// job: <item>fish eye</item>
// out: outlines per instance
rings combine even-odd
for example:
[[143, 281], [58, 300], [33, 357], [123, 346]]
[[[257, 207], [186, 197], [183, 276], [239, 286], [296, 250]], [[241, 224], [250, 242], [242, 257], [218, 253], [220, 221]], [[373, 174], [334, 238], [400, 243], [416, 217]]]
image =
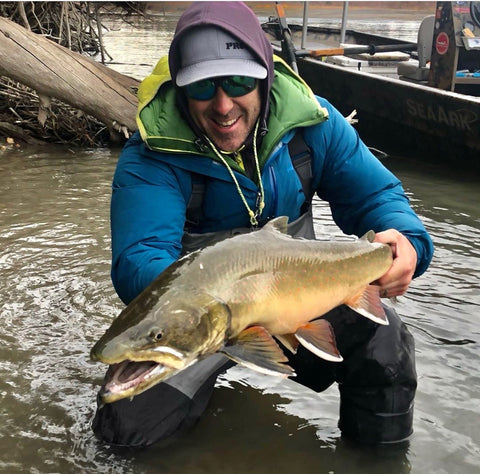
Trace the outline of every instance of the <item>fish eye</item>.
[[156, 329], [152, 329], [149, 335], [149, 338], [155, 340], [155, 341], [159, 341], [162, 339], [163, 335], [163, 331]]

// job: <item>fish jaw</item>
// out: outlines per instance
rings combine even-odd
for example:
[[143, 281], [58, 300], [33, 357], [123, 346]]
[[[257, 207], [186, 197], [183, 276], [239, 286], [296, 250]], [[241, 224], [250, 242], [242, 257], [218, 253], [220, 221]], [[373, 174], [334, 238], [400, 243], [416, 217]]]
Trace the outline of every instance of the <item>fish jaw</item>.
[[171, 372], [178, 372], [174, 370], [163, 365], [152, 361], [140, 362], [135, 362], [126, 360], [117, 364], [110, 365], [106, 375], [104, 383], [100, 391], [100, 396], [103, 403], [111, 403], [119, 400], [137, 395], [157, 384], [170, 375]]
[[104, 383], [100, 391], [100, 396], [103, 403], [111, 403], [126, 398], [132, 398], [140, 394], [174, 375], [184, 368], [196, 362], [195, 359], [181, 369], [175, 369], [153, 361], [137, 362], [126, 360], [121, 363], [110, 365], [106, 375]]
[[146, 345], [134, 344], [130, 338], [125, 339], [115, 337], [111, 339], [100, 339], [92, 349], [90, 354], [93, 361], [101, 362], [109, 365], [104, 382], [100, 391], [100, 396], [103, 403], [111, 403], [126, 398], [131, 398], [139, 394], [174, 375], [188, 366], [196, 360], [196, 354], [188, 355], [177, 349], [166, 346], [153, 345], [149, 340]]
[[151, 362], [163, 365], [171, 369], [175, 369], [180, 370], [186, 366], [190, 357], [182, 351], [166, 346], [150, 344], [143, 346], [128, 345], [124, 340], [119, 341], [115, 339], [103, 343], [101, 339], [92, 349], [90, 355], [91, 361], [100, 362], [110, 365], [119, 364], [126, 361], [135, 362]]
[[195, 356], [188, 357], [175, 350], [167, 348], [159, 348], [133, 353], [125, 352], [116, 359], [96, 359], [110, 365], [105, 376], [104, 382], [100, 391], [100, 396], [103, 403], [110, 403], [125, 398], [131, 398], [139, 394], [174, 375], [192, 364], [197, 360]]
[[133, 353], [126, 353], [116, 361], [101, 360], [109, 365], [100, 393], [103, 403], [110, 403], [125, 398], [132, 398], [159, 383], [169, 378], [193, 364], [198, 360], [198, 354], [192, 354], [188, 356], [175, 349], [165, 346], [161, 346]]

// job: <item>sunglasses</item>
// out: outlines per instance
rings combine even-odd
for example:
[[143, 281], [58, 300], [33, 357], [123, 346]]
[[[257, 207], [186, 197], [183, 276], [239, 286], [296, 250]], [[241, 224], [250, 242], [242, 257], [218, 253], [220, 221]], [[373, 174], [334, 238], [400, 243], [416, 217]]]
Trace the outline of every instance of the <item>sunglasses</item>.
[[257, 82], [255, 78], [244, 76], [235, 75], [226, 77], [212, 78], [198, 81], [183, 87], [184, 90], [188, 98], [203, 101], [210, 100], [215, 96], [217, 88], [221, 87], [226, 94], [230, 97], [240, 97], [251, 92], [256, 88]]

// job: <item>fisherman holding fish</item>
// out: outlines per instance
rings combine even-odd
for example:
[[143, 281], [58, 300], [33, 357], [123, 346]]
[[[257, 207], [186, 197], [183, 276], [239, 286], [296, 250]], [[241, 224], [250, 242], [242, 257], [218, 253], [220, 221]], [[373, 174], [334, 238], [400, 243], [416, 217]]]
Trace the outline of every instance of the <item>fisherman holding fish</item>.
[[[392, 298], [404, 294], [412, 280], [426, 271], [434, 252], [431, 239], [412, 208], [398, 179], [375, 158], [341, 114], [327, 100], [315, 96], [307, 84], [274, 54], [254, 13], [242, 2], [195, 2], [180, 16], [168, 56], [161, 59], [139, 88], [138, 130], [122, 150], [114, 177], [111, 210], [112, 248], [112, 279], [118, 295], [128, 306], [116, 326], [153, 306], [150, 295], [173, 290], [162, 282], [145, 297], [135, 298], [160, 276], [173, 274], [181, 257], [237, 234], [263, 237], [238, 239], [268, 257], [270, 241], [275, 243], [277, 228], [285, 226], [288, 217], [288, 235], [315, 240], [310, 199], [315, 195], [329, 203], [335, 222], [345, 234], [363, 235], [373, 229], [376, 249], [389, 247], [387, 264], [373, 280], [382, 297]], [[360, 443], [377, 444], [405, 441], [411, 435], [416, 381], [413, 338], [394, 310], [384, 307], [389, 325], [376, 324], [355, 311], [355, 302], [344, 298], [341, 305], [323, 315], [324, 324], [332, 328], [340, 356], [319, 358], [312, 326], [295, 333], [297, 346], [292, 352], [291, 338], [279, 337], [286, 357], [294, 380], [319, 392], [337, 381], [341, 399], [339, 426], [343, 437]], [[179, 372], [131, 398], [107, 398], [104, 386], [92, 427], [97, 437], [111, 445], [140, 447], [175, 438], [193, 426], [207, 406], [217, 377], [233, 363], [218, 352], [180, 369], [181, 351], [172, 347], [156, 346], [149, 350], [172, 360], [163, 367]], [[147, 359], [111, 364], [105, 383], [107, 387], [110, 379], [133, 385], [140, 370], [152, 371], [155, 364]], [[242, 363], [249, 357], [234, 351], [234, 343], [218, 351]], [[107, 343], [101, 342], [92, 351], [92, 357], [106, 362]], [[249, 327], [235, 336], [237, 342], [253, 332], [257, 338], [259, 329]], [[151, 329], [148, 336], [152, 341], [166, 336], [160, 329]], [[280, 334], [281, 318], [268, 328], [273, 336]], [[230, 325], [235, 315], [231, 307], [223, 312]], [[114, 322], [107, 339], [117, 338]], [[223, 298], [210, 303], [225, 309]], [[198, 269], [204, 269], [203, 260], [197, 261]], [[181, 318], [183, 310], [177, 310], [175, 318]]]

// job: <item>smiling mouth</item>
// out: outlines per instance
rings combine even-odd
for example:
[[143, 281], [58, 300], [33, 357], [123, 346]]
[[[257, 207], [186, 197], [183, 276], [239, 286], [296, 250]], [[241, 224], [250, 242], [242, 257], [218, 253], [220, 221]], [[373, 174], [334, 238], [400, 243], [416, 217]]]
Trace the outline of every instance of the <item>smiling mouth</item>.
[[232, 126], [236, 123], [238, 122], [239, 118], [235, 118], [227, 121], [221, 121], [214, 119], [212, 119], [215, 124], [222, 128], [228, 128]]

